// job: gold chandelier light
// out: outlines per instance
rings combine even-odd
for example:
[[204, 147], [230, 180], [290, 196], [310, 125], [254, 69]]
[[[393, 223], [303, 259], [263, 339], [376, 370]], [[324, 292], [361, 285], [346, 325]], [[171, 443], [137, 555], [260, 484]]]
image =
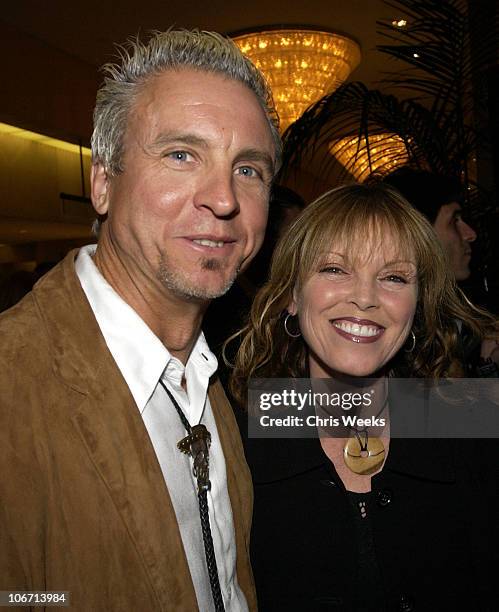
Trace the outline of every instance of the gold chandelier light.
[[336, 158], [354, 177], [357, 181], [361, 182], [374, 172], [385, 174], [408, 162], [408, 156], [406, 146], [402, 138], [395, 133], [369, 134], [369, 147], [370, 161], [368, 154], [365, 137], [363, 136], [359, 147], [359, 137], [357, 136], [340, 139], [330, 145], [329, 150]]
[[290, 26], [284, 29], [262, 29], [262, 31], [233, 36], [234, 41], [245, 55], [263, 72], [271, 87], [283, 132], [292, 123], [311, 105], [343, 83], [360, 62], [360, 48], [356, 42], [345, 36], [329, 32]]

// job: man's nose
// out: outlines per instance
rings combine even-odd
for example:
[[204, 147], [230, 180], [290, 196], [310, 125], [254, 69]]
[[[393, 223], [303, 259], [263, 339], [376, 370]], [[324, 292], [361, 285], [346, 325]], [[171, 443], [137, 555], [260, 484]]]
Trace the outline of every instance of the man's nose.
[[379, 303], [378, 296], [378, 291], [376, 281], [371, 279], [362, 279], [358, 278], [353, 283], [352, 289], [349, 302], [357, 306], [359, 310], [363, 311], [377, 307]]
[[461, 237], [465, 241], [470, 242], [474, 242], [477, 237], [475, 230], [469, 225], [465, 221], [461, 220], [459, 228]]
[[206, 208], [211, 210], [216, 217], [229, 217], [235, 214], [239, 209], [239, 203], [235, 192], [233, 178], [233, 173], [223, 169], [218, 170], [211, 172], [210, 176], [204, 178], [204, 182], [197, 191], [194, 199], [194, 203], [197, 208]]

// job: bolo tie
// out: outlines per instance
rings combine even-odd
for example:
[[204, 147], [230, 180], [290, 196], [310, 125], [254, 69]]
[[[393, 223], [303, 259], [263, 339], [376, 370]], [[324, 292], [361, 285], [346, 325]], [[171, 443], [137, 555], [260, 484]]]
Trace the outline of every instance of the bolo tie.
[[209, 479], [209, 449], [211, 442], [211, 435], [205, 426], [201, 423], [191, 426], [180, 406], [170, 391], [160, 378], [160, 383], [173, 404], [188, 435], [177, 443], [177, 449], [193, 458], [193, 473], [197, 482], [197, 492], [200, 518], [205, 554], [211, 590], [216, 612], [224, 612], [224, 606], [222, 597], [209, 517], [207, 493], [211, 488], [211, 483]]

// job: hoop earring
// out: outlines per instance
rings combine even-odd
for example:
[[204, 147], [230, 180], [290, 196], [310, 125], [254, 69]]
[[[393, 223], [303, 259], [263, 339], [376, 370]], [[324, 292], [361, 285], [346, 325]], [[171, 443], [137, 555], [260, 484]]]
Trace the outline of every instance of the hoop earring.
[[414, 351], [416, 344], [416, 337], [413, 331], [411, 329], [412, 343], [412, 347], [409, 349], [405, 349], [406, 354], [407, 353], [411, 353]]
[[292, 338], [297, 338], [301, 336], [301, 331], [297, 331], [299, 332], [294, 334], [289, 331], [288, 326], [288, 321], [290, 317], [295, 316], [288, 312], [284, 320], [284, 327], [286, 334]]

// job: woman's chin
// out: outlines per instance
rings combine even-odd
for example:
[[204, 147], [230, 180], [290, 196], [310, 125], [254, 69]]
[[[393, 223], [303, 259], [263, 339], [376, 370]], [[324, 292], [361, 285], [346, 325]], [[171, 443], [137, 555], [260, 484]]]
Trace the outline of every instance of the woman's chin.
[[387, 359], [380, 355], [372, 356], [372, 358], [355, 359], [352, 355], [342, 355], [334, 354], [326, 355], [322, 358], [316, 353], [310, 350], [309, 357], [310, 378], [329, 378], [337, 376], [364, 377], [381, 376], [386, 369]]
[[317, 365], [320, 367], [310, 367], [310, 373], [312, 378], [319, 378], [340, 376], [361, 377], [369, 377], [378, 373], [382, 367], [382, 364], [378, 364], [374, 365], [370, 364], [364, 364], [354, 363], [350, 364], [340, 363], [333, 363], [327, 364], [323, 362]]
[[360, 378], [365, 377], [370, 377], [374, 375], [374, 374], [378, 372], [379, 368], [367, 368], [358, 367], [354, 368], [342, 368], [341, 370], [337, 370], [338, 373], [343, 375]]

